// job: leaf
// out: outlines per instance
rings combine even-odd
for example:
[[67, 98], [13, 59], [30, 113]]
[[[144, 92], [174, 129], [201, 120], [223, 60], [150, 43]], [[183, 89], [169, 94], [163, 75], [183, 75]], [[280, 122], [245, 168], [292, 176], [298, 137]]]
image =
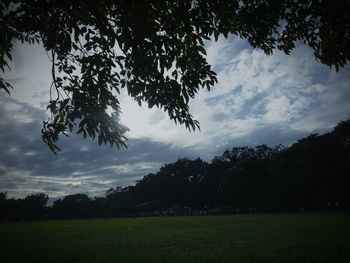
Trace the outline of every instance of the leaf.
[[204, 46], [197, 46], [197, 50], [201, 53], [205, 55], [207, 55], [206, 51]]

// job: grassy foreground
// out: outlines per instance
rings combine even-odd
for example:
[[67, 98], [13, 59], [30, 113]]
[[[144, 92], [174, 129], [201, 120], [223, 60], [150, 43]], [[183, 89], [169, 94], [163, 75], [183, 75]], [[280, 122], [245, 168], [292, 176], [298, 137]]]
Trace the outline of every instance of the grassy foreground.
[[188, 217], [139, 218], [135, 219], [105, 219], [7, 223], [0, 223], [0, 262], [7, 262], [137, 262], [312, 262], [350, 262], [350, 214], [280, 214], [276, 215], [252, 215]]

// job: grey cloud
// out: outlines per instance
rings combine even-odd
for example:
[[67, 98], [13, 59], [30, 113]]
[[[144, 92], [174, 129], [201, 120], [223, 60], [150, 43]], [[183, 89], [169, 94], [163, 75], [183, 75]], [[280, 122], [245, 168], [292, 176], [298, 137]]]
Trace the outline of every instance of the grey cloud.
[[266, 102], [266, 98], [264, 96], [268, 95], [265, 93], [259, 94], [248, 99], [244, 102], [239, 110], [240, 111], [235, 112], [235, 111], [231, 113], [235, 116], [233, 118], [242, 119], [252, 116], [257, 117], [263, 114], [264, 112], [264, 103]]
[[[181, 148], [172, 146], [169, 144], [154, 142], [149, 139], [131, 139], [128, 143], [128, 149], [120, 149], [103, 146], [98, 146], [97, 142], [89, 139], [83, 140], [81, 136], [72, 134], [69, 138], [62, 138], [59, 144], [63, 150], [56, 156], [51, 153], [40, 137], [41, 122], [45, 116], [43, 112], [23, 103], [19, 103], [10, 97], [0, 97], [0, 116], [1, 120], [0, 127], [0, 142], [1, 146], [0, 157], [0, 191], [8, 191], [13, 195], [24, 195], [35, 190], [47, 192], [54, 196], [64, 193], [87, 192], [93, 195], [102, 193], [109, 188], [118, 185], [130, 185], [148, 173], [157, 171], [164, 163], [174, 162], [178, 158], [184, 155], [185, 151]], [[9, 110], [5, 109], [8, 103], [16, 104], [15, 109]], [[15, 116], [26, 116], [27, 122], [19, 121]]]
[[253, 50], [250, 44], [246, 41], [234, 36], [229, 36], [227, 40], [223, 37], [219, 37], [218, 43], [211, 41], [206, 42], [207, 52], [207, 56], [209, 64], [213, 66], [214, 70], [217, 71], [225, 70], [225, 68], [233, 62], [227, 59], [231, 58], [233, 54], [237, 54], [245, 50]]
[[[232, 139], [230, 136], [225, 137], [217, 138], [218, 147], [212, 152], [212, 155], [218, 155], [222, 154], [225, 150], [233, 147], [242, 146], [252, 146], [252, 147], [263, 144], [266, 144], [271, 147], [281, 144], [287, 146], [288, 146], [296, 142], [297, 140], [309, 135], [306, 131], [289, 128], [284, 127], [286, 126], [275, 125], [273, 126], [261, 124], [253, 131], [243, 136]], [[324, 130], [314, 131], [315, 132], [324, 132]]]
[[239, 85], [238, 86], [233, 88], [230, 91], [223, 94], [218, 95], [209, 97], [203, 100], [209, 106], [214, 106], [225, 101], [226, 98], [230, 98], [231, 96], [235, 96], [240, 94], [242, 91], [242, 87], [243, 86]]
[[[267, 144], [271, 146], [278, 144], [289, 145], [312, 132], [324, 132], [340, 121], [350, 117], [349, 65], [337, 73], [317, 63], [310, 52], [297, 48], [294, 55], [287, 57], [278, 53], [271, 57], [263, 56], [257, 51], [250, 48], [248, 42], [231, 39], [227, 42], [219, 41], [220, 50], [210, 44], [207, 49], [210, 62], [218, 73], [220, 87], [215, 89], [204, 98], [198, 112], [208, 119], [207, 130], [202, 129], [202, 133], [197, 135], [204, 138], [201, 145], [193, 145], [187, 140], [182, 144], [191, 145], [186, 147], [178, 143], [176, 147], [170, 141], [166, 143], [156, 142], [157, 137], [149, 138], [130, 139], [127, 149], [118, 149], [105, 146], [98, 146], [96, 141], [85, 140], [75, 134], [67, 138], [62, 137], [59, 145], [64, 150], [55, 157], [41, 140], [40, 131], [45, 116], [45, 112], [0, 93], [0, 191], [8, 191], [13, 195], [25, 195], [31, 192], [44, 191], [55, 197], [71, 193], [84, 192], [93, 195], [99, 195], [109, 188], [118, 185], [130, 185], [148, 173], [157, 171], [164, 163], [174, 162], [177, 158], [187, 156], [191, 158], [200, 157], [208, 161], [232, 146]], [[276, 121], [264, 117], [268, 112], [268, 103], [283, 96], [290, 105], [282, 105], [288, 110], [277, 109], [269, 110], [287, 114]], [[156, 111], [150, 118], [149, 123], [158, 124], [164, 116], [161, 111]], [[35, 95], [45, 99], [47, 91], [39, 91]], [[22, 78], [13, 78], [13, 81], [22, 82]], [[39, 81], [33, 80], [31, 84], [36, 85]], [[313, 85], [320, 85], [320, 90]], [[159, 133], [165, 131], [160, 128]]]
[[12, 85], [18, 84], [17, 83], [22, 81], [26, 79], [25, 77], [16, 77], [14, 78], [5, 78], [5, 81], [11, 84]]
[[222, 112], [216, 112], [212, 114], [211, 117], [212, 121], [218, 122], [222, 122], [226, 121], [231, 117], [227, 114]]
[[162, 111], [160, 110], [156, 110], [150, 117], [149, 123], [152, 124], [156, 124], [160, 122], [160, 121], [164, 119], [164, 115]]

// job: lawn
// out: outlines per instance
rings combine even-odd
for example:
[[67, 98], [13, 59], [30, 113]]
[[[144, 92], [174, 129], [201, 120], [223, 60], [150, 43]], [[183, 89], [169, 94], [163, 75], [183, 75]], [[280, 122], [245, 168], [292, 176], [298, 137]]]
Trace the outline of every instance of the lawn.
[[293, 262], [297, 263], [306, 262], [330, 262], [335, 263], [350, 262], [350, 214], [325, 214], [285, 214], [184, 217], [175, 217], [112, 219], [66, 220], [30, 222], [0, 223], [0, 262], [6, 262], [160, 262]]

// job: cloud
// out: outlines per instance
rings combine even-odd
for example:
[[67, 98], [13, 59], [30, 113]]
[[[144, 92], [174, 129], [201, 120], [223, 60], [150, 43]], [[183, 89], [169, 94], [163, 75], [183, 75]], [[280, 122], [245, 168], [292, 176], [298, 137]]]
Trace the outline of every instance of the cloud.
[[130, 185], [148, 173], [157, 171], [163, 164], [173, 162], [185, 154], [183, 149], [164, 143], [154, 142], [148, 138], [132, 139], [128, 142], [128, 149], [111, 148], [107, 146], [98, 146], [97, 142], [89, 139], [84, 140], [81, 136], [72, 134], [69, 138], [62, 138], [59, 143], [63, 150], [56, 156], [52, 154], [40, 138], [40, 130], [45, 113], [41, 110], [33, 107], [28, 104], [19, 102], [9, 96], [0, 96], [0, 131], [0, 143], [2, 147], [0, 154], [0, 191], [7, 191], [10, 196], [24, 196], [33, 192], [45, 192], [55, 197], [78, 192], [84, 192], [93, 195], [102, 195], [108, 188], [120, 185]]
[[[203, 90], [198, 93], [195, 99], [190, 102], [191, 114], [201, 123], [201, 131], [190, 133], [182, 126], [178, 126], [171, 122], [162, 110], [140, 107], [130, 99], [124, 99], [122, 107], [123, 113], [122, 121], [130, 128], [129, 138], [137, 138], [148, 137], [154, 141], [170, 143], [175, 146], [193, 149], [198, 152], [203, 152], [208, 156], [216, 152], [217, 148], [224, 143], [221, 141], [238, 142], [244, 137], [249, 138], [252, 133], [259, 137], [252, 140], [258, 143], [265, 143], [256, 131], [267, 125], [271, 128], [293, 130], [305, 135], [316, 130], [324, 130], [333, 126], [341, 120], [349, 118], [349, 107], [345, 100], [348, 88], [343, 87], [350, 80], [349, 65], [336, 74], [335, 69], [330, 69], [316, 61], [310, 48], [300, 44], [290, 56], [278, 51], [273, 56], [267, 56], [263, 51], [251, 48], [246, 41], [231, 37], [227, 40], [219, 39], [218, 43], [207, 42], [208, 61], [213, 65], [214, 69], [218, 74], [218, 84], [209, 92]], [[319, 114], [329, 115], [322, 123], [317, 119]], [[282, 139], [277, 142], [286, 144], [291, 141], [287, 138], [284, 142]], [[302, 124], [308, 118], [307, 126]]]
[[[193, 113], [202, 123], [202, 131], [206, 129], [208, 136], [203, 137], [204, 141], [217, 140], [217, 138], [224, 138], [228, 141], [240, 141], [244, 138], [250, 138], [254, 133], [256, 143], [264, 143], [265, 136], [260, 136], [257, 132], [267, 125], [272, 129], [278, 130], [282, 127], [287, 130], [292, 130], [301, 135], [305, 135], [315, 130], [325, 130], [336, 124], [339, 120], [350, 118], [350, 108], [347, 102], [349, 90], [348, 84], [350, 79], [349, 66], [345, 67], [338, 73], [315, 61], [311, 50], [303, 45], [299, 45], [290, 56], [277, 51], [271, 56], [267, 56], [261, 51], [242, 45], [242, 41], [231, 38], [224, 44], [209, 44], [209, 56], [218, 74], [219, 83], [210, 93], [202, 92], [193, 103], [192, 107]], [[331, 116], [322, 123], [317, 121], [317, 116], [322, 114]], [[309, 125], [301, 126], [305, 119], [309, 120]], [[287, 144], [289, 140], [287, 136], [285, 141], [279, 139], [279, 142]], [[238, 41], [239, 48], [234, 48]], [[227, 48], [230, 44], [234, 49]], [[220, 55], [212, 55], [211, 52]]]
[[4, 75], [4, 79], [10, 83], [14, 88], [11, 92], [11, 96], [15, 98], [19, 101], [28, 103], [37, 108], [45, 108], [44, 101], [47, 106], [49, 98], [49, 88], [52, 82], [51, 71], [51, 65], [47, 55], [43, 47], [39, 45], [22, 45], [19, 41], [14, 43], [12, 61], [9, 63], [11, 70], [7, 70]]
[[43, 50], [37, 46], [28, 47], [16, 45], [12, 65], [13, 71], [5, 73], [5, 78], [15, 86], [11, 97], [0, 95], [0, 143], [2, 147], [0, 154], [0, 191], [8, 191], [10, 195], [23, 196], [31, 192], [44, 191], [55, 197], [71, 193], [84, 192], [93, 195], [99, 195], [109, 188], [118, 185], [129, 185], [148, 173], [157, 171], [164, 163], [174, 162], [179, 157], [200, 157], [208, 161], [228, 148], [241, 145], [255, 145], [265, 143], [269, 145], [283, 144], [288, 145], [311, 133], [327, 131], [340, 121], [350, 118], [350, 80], [349, 65], [337, 72], [315, 61], [311, 49], [300, 44], [290, 56], [277, 51], [271, 56], [267, 56], [261, 50], [252, 49], [246, 41], [231, 37], [227, 40], [220, 38], [217, 43], [207, 41], [208, 60], [218, 74], [218, 83], [211, 91], [201, 90], [190, 104], [191, 113], [201, 124], [201, 131], [189, 132], [183, 126], [175, 125], [161, 109], [149, 109], [145, 104], [141, 107], [123, 91], [119, 98], [123, 114], [120, 120], [131, 129], [127, 134], [129, 148], [120, 150], [103, 146], [99, 147], [95, 141], [83, 140], [79, 135], [73, 135], [69, 138], [62, 138], [60, 145], [63, 150], [57, 157], [51, 154], [40, 138], [40, 130], [46, 113], [44, 109], [48, 99], [48, 88], [51, 82], [47, 56]]

